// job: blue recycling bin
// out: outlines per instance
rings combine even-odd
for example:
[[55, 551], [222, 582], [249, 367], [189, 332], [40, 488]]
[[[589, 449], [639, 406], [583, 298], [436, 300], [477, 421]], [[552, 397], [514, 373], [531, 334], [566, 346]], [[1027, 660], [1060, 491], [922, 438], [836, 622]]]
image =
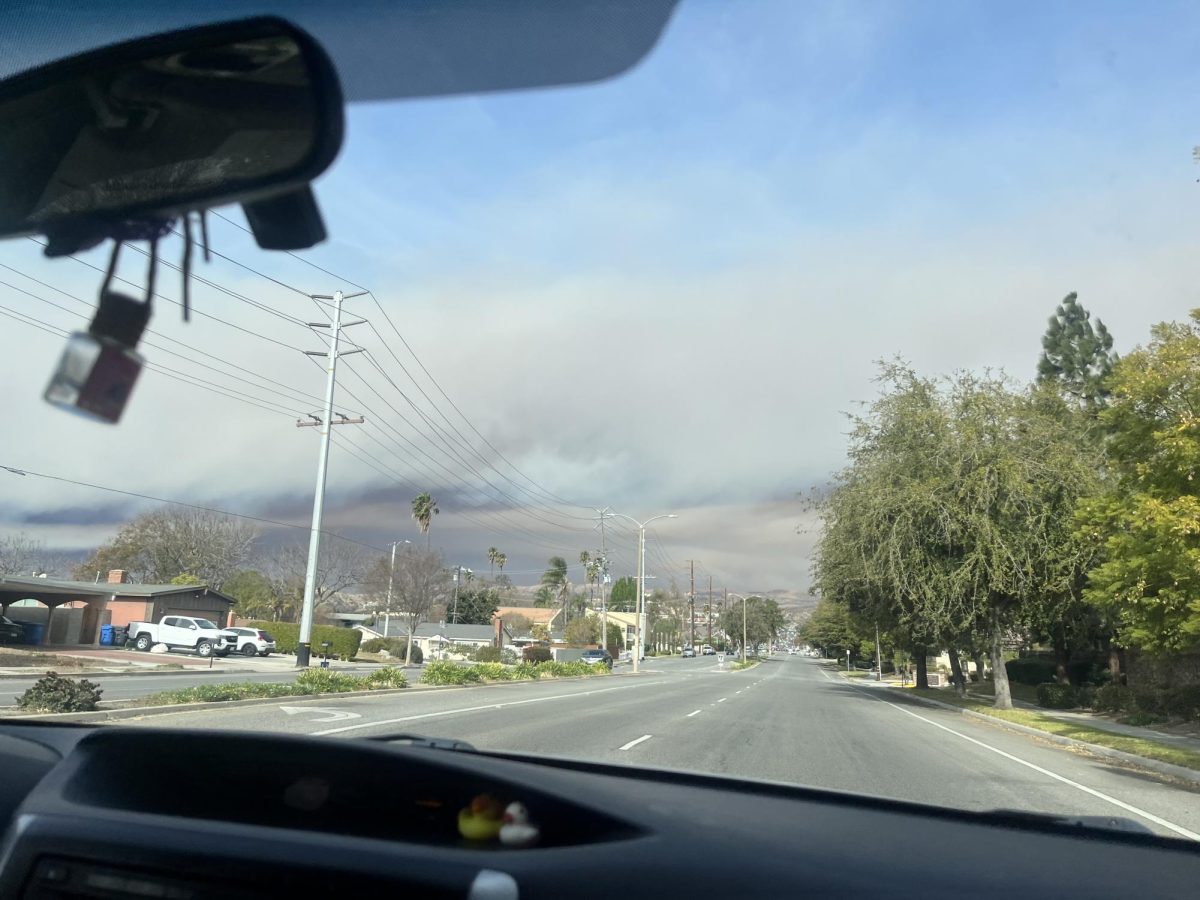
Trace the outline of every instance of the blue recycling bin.
[[25, 643], [29, 645], [37, 646], [42, 644], [45, 631], [45, 624], [35, 623], [23, 623]]
[[113, 643], [113, 626], [109, 624], [107, 625], [102, 625], [100, 631], [100, 644], [111, 646]]

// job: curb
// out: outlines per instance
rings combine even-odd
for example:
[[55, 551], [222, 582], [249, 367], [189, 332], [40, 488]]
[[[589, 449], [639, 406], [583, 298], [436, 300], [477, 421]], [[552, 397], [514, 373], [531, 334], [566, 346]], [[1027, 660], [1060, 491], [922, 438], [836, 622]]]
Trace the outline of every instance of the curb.
[[1031, 736], [1063, 746], [1081, 748], [1094, 755], [1123, 762], [1195, 784], [1200, 785], [1200, 771], [1176, 765], [1077, 739], [1058, 735], [982, 713], [916, 695], [905, 694], [911, 700], [930, 707], [944, 709], [1018, 733]]
[[[250, 698], [241, 700], [211, 701], [180, 704], [170, 704], [142, 707], [122, 707], [85, 712], [47, 713], [16, 716], [20, 721], [42, 721], [76, 723], [115, 721], [184, 712], [195, 712], [286, 703], [290, 701], [300, 702], [325, 699], [376, 696], [417, 692], [460, 690], [518, 684], [533, 684], [539, 682], [533, 679], [525, 681], [501, 681], [469, 685], [413, 685], [403, 688], [391, 688], [374, 690], [281, 696], [272, 698]], [[596, 676], [569, 676], [546, 680], [559, 682], [593, 680]], [[630, 677], [632, 673], [621, 677]]]

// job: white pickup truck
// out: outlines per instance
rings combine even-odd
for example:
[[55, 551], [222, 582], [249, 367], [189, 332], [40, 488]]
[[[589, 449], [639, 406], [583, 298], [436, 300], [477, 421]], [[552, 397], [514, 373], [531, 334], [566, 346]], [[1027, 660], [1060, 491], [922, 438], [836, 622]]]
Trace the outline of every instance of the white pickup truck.
[[170, 649], [191, 649], [201, 657], [226, 656], [237, 646], [238, 637], [235, 633], [224, 630], [208, 619], [182, 616], [164, 616], [157, 625], [146, 622], [130, 622], [128, 634], [138, 650], [147, 651], [156, 644], [165, 644]]

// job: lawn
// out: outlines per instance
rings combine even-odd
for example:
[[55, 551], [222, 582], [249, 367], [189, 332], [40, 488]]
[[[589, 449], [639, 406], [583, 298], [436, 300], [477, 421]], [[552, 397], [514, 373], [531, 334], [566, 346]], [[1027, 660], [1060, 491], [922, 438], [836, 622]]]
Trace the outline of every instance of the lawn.
[[36, 668], [44, 670], [51, 669], [58, 671], [84, 668], [91, 664], [89, 660], [78, 658], [58, 656], [37, 651], [31, 651], [5, 648], [0, 650], [0, 667], [21, 667]]
[[1036, 711], [1019, 709], [1000, 710], [978, 700], [960, 698], [952, 691], [933, 689], [913, 689], [914, 694], [964, 708], [989, 716], [1064, 737], [1071, 738], [1144, 757], [1200, 771], [1200, 752], [1157, 741], [1134, 737], [1083, 724], [1056, 719]]

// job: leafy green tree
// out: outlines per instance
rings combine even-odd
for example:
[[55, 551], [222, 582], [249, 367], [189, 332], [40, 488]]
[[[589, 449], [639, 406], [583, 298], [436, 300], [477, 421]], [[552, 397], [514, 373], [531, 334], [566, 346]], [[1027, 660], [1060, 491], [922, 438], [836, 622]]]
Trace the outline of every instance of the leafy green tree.
[[500, 604], [499, 591], [494, 587], [483, 585], [460, 587], [457, 600], [452, 602], [456, 604], [455, 621], [459, 624], [472, 624], [483, 625], [490, 624]]
[[578, 617], [569, 622], [564, 630], [564, 638], [567, 643], [574, 646], [596, 643], [599, 637], [599, 624], [596, 619], [588, 617]]
[[1107, 458], [1113, 478], [1105, 495], [1080, 504], [1080, 534], [1103, 552], [1103, 560], [1090, 574], [1084, 596], [1118, 618], [1123, 642], [1161, 654], [1197, 648], [1200, 643], [1200, 497], [1196, 479], [1200, 460], [1200, 310], [1193, 310], [1188, 323], [1164, 323], [1154, 326], [1151, 343], [1118, 362], [1109, 383], [1112, 392], [1108, 407], [1099, 416], [1111, 433]]
[[[841, 658], [847, 649], [857, 650], [865, 636], [853, 621], [847, 605], [828, 598], [822, 598], [799, 629], [799, 636], [802, 641], [821, 650], [826, 656]], [[735, 617], [740, 614], [740, 610], [734, 610]]]
[[[775, 640], [786, 623], [786, 617], [774, 599], [751, 596], [745, 600], [745, 634], [749, 647]], [[732, 636], [740, 646], [743, 632], [743, 603], [730, 603], [730, 608], [723, 611], [718, 620], [719, 628]]]
[[1037, 375], [1039, 383], [1049, 382], [1081, 408], [1092, 410], [1103, 405], [1108, 394], [1105, 383], [1118, 357], [1112, 350], [1113, 339], [1101, 320], [1097, 319], [1093, 328], [1091, 315], [1077, 300], [1077, 294], [1071, 291], [1057, 308], [1042, 339], [1043, 352], [1038, 362]]
[[271, 618], [274, 609], [275, 591], [270, 579], [262, 573], [253, 569], [245, 569], [236, 573], [223, 585], [222, 592], [234, 598], [236, 602], [234, 607], [237, 614], [245, 618]]
[[625, 647], [625, 633], [622, 627], [612, 622], [608, 622], [606, 648], [615, 659]]
[[430, 545], [430, 538], [429, 534], [432, 518], [440, 513], [436, 500], [427, 492], [423, 492], [413, 499], [411, 503], [411, 517], [417, 522], [419, 530], [427, 539], [427, 550]]
[[626, 612], [635, 612], [637, 592], [637, 584], [636, 579], [630, 576], [622, 576], [612, 586], [608, 601], [608, 608], [613, 611]]

